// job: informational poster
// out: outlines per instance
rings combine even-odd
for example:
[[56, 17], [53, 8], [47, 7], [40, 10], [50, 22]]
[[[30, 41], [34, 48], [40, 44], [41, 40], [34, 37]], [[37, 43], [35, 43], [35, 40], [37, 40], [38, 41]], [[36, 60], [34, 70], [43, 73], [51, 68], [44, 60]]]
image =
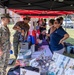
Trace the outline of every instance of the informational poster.
[[70, 59], [70, 61], [68, 62], [64, 72], [64, 75], [74, 75], [74, 59]]
[[53, 62], [50, 64], [49, 71], [49, 75], [74, 75], [74, 59], [71, 58], [57, 53], [54, 53], [52, 58]]
[[20, 75], [40, 75], [40, 73], [29, 70], [23, 69], [21, 67], [20, 71]]

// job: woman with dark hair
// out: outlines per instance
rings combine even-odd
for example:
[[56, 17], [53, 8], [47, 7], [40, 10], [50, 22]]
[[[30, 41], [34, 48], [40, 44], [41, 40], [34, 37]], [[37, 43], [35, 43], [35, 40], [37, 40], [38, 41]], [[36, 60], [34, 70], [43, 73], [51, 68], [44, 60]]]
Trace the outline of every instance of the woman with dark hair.
[[48, 43], [50, 39], [50, 32], [51, 34], [54, 30], [54, 25], [53, 27], [54, 23], [55, 20], [54, 19], [50, 19], [49, 22], [50, 30], [49, 28], [47, 36], [48, 38]]
[[50, 19], [49, 22], [50, 29], [48, 30], [48, 34], [50, 34], [50, 30], [55, 27], [53, 26], [54, 24], [55, 19], [54, 21], [54, 19]]
[[61, 27], [61, 23], [59, 18], [57, 18], [54, 22], [54, 26], [55, 30], [50, 34], [50, 47], [53, 52], [56, 52], [62, 54], [64, 51], [65, 50], [64, 45], [64, 40], [66, 40], [69, 36], [69, 34]]
[[61, 25], [63, 24], [63, 19], [64, 21], [63, 17], [59, 17]]

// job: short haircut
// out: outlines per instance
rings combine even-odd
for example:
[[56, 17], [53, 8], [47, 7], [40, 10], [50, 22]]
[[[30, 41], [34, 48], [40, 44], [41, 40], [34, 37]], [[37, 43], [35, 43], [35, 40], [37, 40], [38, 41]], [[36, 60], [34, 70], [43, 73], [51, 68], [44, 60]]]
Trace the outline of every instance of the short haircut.
[[54, 19], [50, 19], [49, 22], [53, 25], [55, 20]]
[[22, 19], [24, 20], [29, 20], [30, 22], [31, 17], [27, 16]]

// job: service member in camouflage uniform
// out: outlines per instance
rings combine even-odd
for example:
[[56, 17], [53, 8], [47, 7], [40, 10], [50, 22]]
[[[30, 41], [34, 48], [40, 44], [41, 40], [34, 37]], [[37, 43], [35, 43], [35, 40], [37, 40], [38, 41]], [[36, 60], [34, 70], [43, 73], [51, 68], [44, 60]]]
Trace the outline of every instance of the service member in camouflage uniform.
[[9, 14], [2, 14], [1, 17], [0, 31], [0, 75], [6, 75], [6, 70], [8, 62], [9, 57], [10, 43], [10, 36], [9, 27], [8, 29], [7, 25], [10, 21], [11, 16], [10, 18]]
[[[25, 21], [21, 21], [17, 22], [13, 28], [15, 31], [16, 29], [16, 31], [13, 37], [13, 42], [14, 54], [16, 58], [17, 58], [19, 46], [19, 35], [18, 37], [19, 31], [20, 33], [23, 28], [27, 33], [29, 29], [29, 24], [28, 24], [30, 20], [30, 17], [26, 16], [26, 17], [22, 19]], [[20, 28], [20, 29], [17, 27], [18, 25]]]

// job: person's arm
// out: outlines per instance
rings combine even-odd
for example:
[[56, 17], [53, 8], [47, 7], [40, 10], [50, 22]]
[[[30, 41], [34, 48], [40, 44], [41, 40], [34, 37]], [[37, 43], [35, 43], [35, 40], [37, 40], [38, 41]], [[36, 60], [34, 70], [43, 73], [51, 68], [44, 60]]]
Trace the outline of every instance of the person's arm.
[[2, 30], [1, 32], [2, 29], [0, 27], [0, 56], [4, 55], [3, 54], [2, 47]]
[[21, 28], [20, 27], [15, 25], [13, 28], [15, 30], [21, 32]]
[[60, 38], [59, 44], [63, 44], [64, 46], [64, 42], [68, 37], [69, 39], [69, 34], [62, 28], [60, 28], [57, 33], [59, 35], [63, 38], [61, 40]]
[[25, 36], [23, 35], [25, 34], [24, 30], [21, 30], [21, 35]]
[[50, 34], [47, 33], [46, 36], [49, 37], [50, 37]]
[[65, 36], [60, 40], [59, 44], [63, 44], [64, 46], [64, 39], [65, 41], [68, 37], [69, 39], [69, 34], [68, 33], [63, 35]]
[[50, 37], [50, 31], [51, 27], [48, 31], [49, 32], [45, 34], [47, 35], [45, 36]]
[[49, 38], [51, 33], [52, 33], [57, 29], [53, 26], [47, 31], [49, 32], [45, 35]]
[[17, 26], [14, 26], [13, 29], [16, 30], [17, 30]]

